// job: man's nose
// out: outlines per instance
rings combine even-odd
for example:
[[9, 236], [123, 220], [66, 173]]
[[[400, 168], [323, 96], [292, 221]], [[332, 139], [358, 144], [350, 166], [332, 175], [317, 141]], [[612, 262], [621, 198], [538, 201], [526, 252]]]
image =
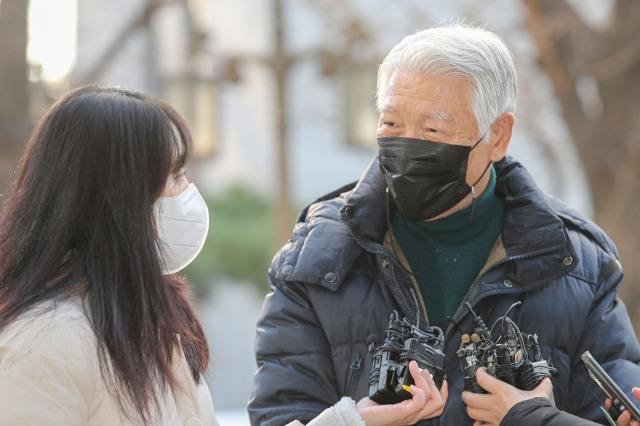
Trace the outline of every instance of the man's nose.
[[412, 127], [414, 126], [407, 126], [404, 131], [402, 137], [408, 138], [421, 139], [421, 135], [420, 128]]

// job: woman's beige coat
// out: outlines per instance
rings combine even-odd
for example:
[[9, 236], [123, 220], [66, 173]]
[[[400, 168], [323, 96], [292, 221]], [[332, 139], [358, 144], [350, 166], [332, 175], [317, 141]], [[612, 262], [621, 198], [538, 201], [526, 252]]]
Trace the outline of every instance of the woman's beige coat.
[[[109, 391], [102, 376], [97, 356], [96, 340], [80, 300], [76, 298], [58, 303], [54, 308], [51, 302], [32, 310], [4, 329], [0, 335], [0, 425], [83, 425], [92, 426], [133, 425], [139, 423], [134, 419], [122, 416], [117, 401]], [[208, 387], [203, 379], [198, 387], [192, 379], [182, 350], [177, 350], [174, 356], [173, 370], [178, 384], [163, 396], [162, 412], [156, 413], [154, 425], [218, 425]]]

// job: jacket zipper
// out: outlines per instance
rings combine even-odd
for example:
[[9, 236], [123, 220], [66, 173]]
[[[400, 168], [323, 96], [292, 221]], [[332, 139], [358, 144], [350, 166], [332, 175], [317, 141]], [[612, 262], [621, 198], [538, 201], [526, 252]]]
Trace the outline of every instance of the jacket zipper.
[[[474, 288], [478, 285], [479, 280], [489, 272], [499, 266], [509, 262], [526, 259], [551, 253], [561, 248], [564, 244], [562, 243], [547, 248], [525, 254], [506, 257], [500, 260], [486, 268], [483, 273], [476, 278], [468, 290], [467, 295], [471, 293]], [[376, 247], [361, 241], [356, 237], [351, 228], [349, 223], [344, 220], [340, 214], [340, 220], [347, 229], [356, 243], [366, 251], [389, 258], [389, 254], [386, 249], [381, 250]], [[398, 281], [395, 271], [394, 262], [391, 262], [391, 273], [392, 273], [395, 285], [400, 289], [401, 293], [404, 293]], [[422, 302], [421, 310], [426, 322], [427, 315], [426, 308]], [[415, 289], [416, 285], [412, 282], [412, 287], [419, 292], [419, 289]], [[466, 295], [462, 302], [468, 301]]]
[[352, 388], [356, 378], [359, 376], [360, 368], [361, 368], [362, 358], [360, 354], [356, 353], [349, 367], [346, 386], [345, 390], [347, 395], [353, 396]]
[[[520, 255], [506, 257], [496, 262], [485, 269], [483, 273], [476, 278], [469, 289], [467, 295], [471, 294], [474, 289], [478, 284], [481, 278], [487, 274], [490, 271], [506, 263], [520, 260], [527, 259], [552, 253], [556, 251], [561, 248], [565, 244], [557, 244], [557, 245], [544, 249]], [[469, 300], [465, 296], [463, 303]]]
[[[365, 241], [361, 241], [353, 232], [348, 219], [349, 218], [348, 214], [344, 214], [348, 217], [346, 221], [341, 214], [339, 217], [340, 221], [346, 228], [356, 244], [362, 248], [362, 249], [371, 254], [384, 256], [391, 263], [390, 267], [394, 282], [394, 283], [399, 289], [404, 296], [404, 292], [398, 281], [395, 271], [395, 262], [390, 260], [391, 258], [392, 252], [388, 250], [383, 246], [378, 244], [372, 244]], [[422, 314], [427, 323], [427, 312], [421, 297], [421, 295], [419, 298]], [[410, 279], [414, 290], [420, 294], [416, 284]], [[413, 309], [409, 306], [408, 306], [410, 313]], [[416, 317], [418, 317], [418, 312], [416, 312]], [[397, 259], [399, 263], [401, 260]]]

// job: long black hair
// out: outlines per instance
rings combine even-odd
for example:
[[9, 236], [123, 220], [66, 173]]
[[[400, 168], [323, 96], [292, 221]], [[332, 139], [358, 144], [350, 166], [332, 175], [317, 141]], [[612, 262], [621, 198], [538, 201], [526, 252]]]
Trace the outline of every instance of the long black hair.
[[146, 94], [113, 86], [88, 85], [73, 90], [52, 105], [36, 127], [21, 158], [16, 177], [0, 217], [0, 331], [19, 316], [41, 302], [74, 295], [83, 297], [87, 304], [89, 319], [98, 341], [98, 353], [103, 376], [126, 416], [133, 409], [146, 424], [151, 421], [151, 414], [161, 402], [156, 389], [166, 390], [175, 380], [171, 371], [172, 353], [178, 346], [178, 334], [193, 377], [198, 382], [210, 359], [204, 333], [191, 305], [189, 288], [185, 280], [174, 275], [163, 276], [152, 215], [153, 204], [162, 191], [168, 177], [179, 172], [187, 162], [192, 152], [191, 134], [184, 121], [174, 109], [164, 102]]

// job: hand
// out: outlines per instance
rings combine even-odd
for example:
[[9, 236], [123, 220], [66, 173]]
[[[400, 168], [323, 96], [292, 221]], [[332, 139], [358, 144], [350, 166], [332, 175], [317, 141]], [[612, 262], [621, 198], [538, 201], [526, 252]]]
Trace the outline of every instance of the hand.
[[[636, 426], [640, 425], [636, 420], [632, 420], [632, 416], [628, 410], [625, 410], [618, 418], [616, 422], [617, 426]], [[632, 390], [634, 397], [640, 401], [640, 388], [634, 387]], [[611, 400], [607, 399], [604, 407], [608, 410], [611, 406]]]
[[479, 385], [489, 393], [485, 394], [478, 394], [467, 391], [462, 392], [462, 398], [467, 406], [467, 412], [470, 417], [475, 420], [474, 426], [481, 425], [499, 425], [503, 418], [512, 406], [522, 401], [536, 397], [551, 398], [553, 387], [550, 378], [544, 378], [538, 386], [533, 391], [524, 391], [516, 388], [488, 374], [483, 367], [476, 372], [476, 378]]
[[439, 392], [428, 371], [420, 369], [415, 361], [410, 361], [409, 369], [416, 385], [409, 386], [412, 398], [395, 404], [385, 405], [379, 405], [367, 397], [359, 401], [356, 406], [361, 416], [368, 426], [382, 426], [411, 425], [421, 420], [442, 415], [448, 394], [447, 384], [445, 380]]

